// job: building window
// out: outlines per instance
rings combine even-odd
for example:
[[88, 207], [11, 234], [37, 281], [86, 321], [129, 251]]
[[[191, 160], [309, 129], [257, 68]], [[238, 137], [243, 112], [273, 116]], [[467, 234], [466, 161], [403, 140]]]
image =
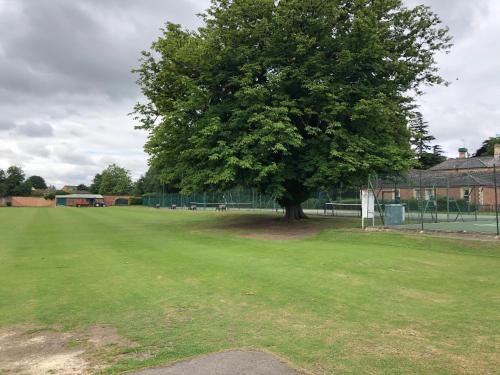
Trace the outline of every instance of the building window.
[[[430, 188], [425, 188], [427, 189], [423, 189], [424, 193], [424, 197], [425, 201], [429, 201], [434, 199], [434, 190]], [[420, 200], [421, 194], [420, 189], [414, 189], [414, 196], [416, 200]]]
[[433, 193], [433, 189], [425, 189], [425, 200], [427, 201], [432, 200], [434, 195]]
[[470, 192], [470, 188], [462, 188], [462, 198], [467, 201], [469, 200], [471, 191]]

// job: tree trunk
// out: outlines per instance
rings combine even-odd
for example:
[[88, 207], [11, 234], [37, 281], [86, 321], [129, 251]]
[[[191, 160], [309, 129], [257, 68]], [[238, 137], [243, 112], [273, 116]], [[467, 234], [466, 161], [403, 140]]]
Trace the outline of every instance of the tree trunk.
[[298, 205], [289, 205], [285, 206], [285, 219], [288, 221], [292, 220], [296, 220], [307, 219], [308, 218], [306, 214], [304, 213], [302, 208], [300, 204], [296, 204]]

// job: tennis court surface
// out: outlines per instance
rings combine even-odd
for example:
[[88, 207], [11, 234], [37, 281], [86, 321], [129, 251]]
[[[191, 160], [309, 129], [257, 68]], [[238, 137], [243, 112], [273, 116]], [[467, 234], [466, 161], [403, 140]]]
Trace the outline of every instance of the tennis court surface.
[[[424, 223], [424, 230], [429, 231], [463, 232], [481, 233], [486, 234], [491, 234], [496, 235], [497, 231], [497, 226], [496, 222], [494, 218], [491, 220], [469, 221], [441, 222], [435, 223]], [[421, 230], [421, 224], [419, 223], [417, 224], [410, 224], [399, 226], [397, 227], [402, 229], [406, 229]]]

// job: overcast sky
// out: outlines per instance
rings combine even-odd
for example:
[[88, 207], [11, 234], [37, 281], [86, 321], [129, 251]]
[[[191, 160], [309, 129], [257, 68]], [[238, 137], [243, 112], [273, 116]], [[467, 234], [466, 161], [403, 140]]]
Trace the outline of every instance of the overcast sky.
[[[65, 184], [89, 183], [95, 174], [112, 162], [130, 169], [135, 179], [147, 170], [147, 157], [142, 150], [147, 134], [134, 128], [134, 122], [128, 114], [140, 97], [131, 69], [137, 66], [141, 50], [148, 48], [166, 21], [178, 22], [191, 29], [200, 24], [196, 15], [208, 5], [207, 0], [0, 0], [0, 169], [13, 164], [21, 166], [28, 175], [37, 174], [59, 187]], [[474, 151], [484, 139], [500, 132], [500, 21], [500, 0], [406, 0], [409, 5], [424, 3], [432, 6], [450, 28], [456, 42], [450, 54], [439, 56], [439, 63], [444, 77], [453, 84], [449, 87], [430, 88], [421, 100], [421, 109], [439, 143], [450, 156], [455, 156], [457, 147], [465, 146]]]

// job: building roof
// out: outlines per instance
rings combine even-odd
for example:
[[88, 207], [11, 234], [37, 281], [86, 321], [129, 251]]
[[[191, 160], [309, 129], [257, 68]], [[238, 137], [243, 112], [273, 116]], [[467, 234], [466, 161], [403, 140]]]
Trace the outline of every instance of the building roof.
[[62, 198], [81, 199], [103, 199], [103, 196], [99, 194], [68, 194], [66, 195], [57, 195], [54, 197], [58, 198]]
[[484, 157], [458, 158], [449, 159], [435, 166], [430, 168], [431, 171], [446, 170], [469, 169], [494, 168], [493, 167], [495, 163], [500, 165], [500, 159], [496, 158], [492, 156], [488, 156]]
[[[377, 186], [383, 188], [418, 188], [419, 186], [426, 187], [446, 188], [449, 187], [493, 187], [495, 184], [493, 171], [474, 171], [438, 170], [411, 170], [407, 175], [403, 176], [387, 178], [382, 178], [377, 181]], [[497, 177], [497, 186], [500, 186], [500, 173]]]

